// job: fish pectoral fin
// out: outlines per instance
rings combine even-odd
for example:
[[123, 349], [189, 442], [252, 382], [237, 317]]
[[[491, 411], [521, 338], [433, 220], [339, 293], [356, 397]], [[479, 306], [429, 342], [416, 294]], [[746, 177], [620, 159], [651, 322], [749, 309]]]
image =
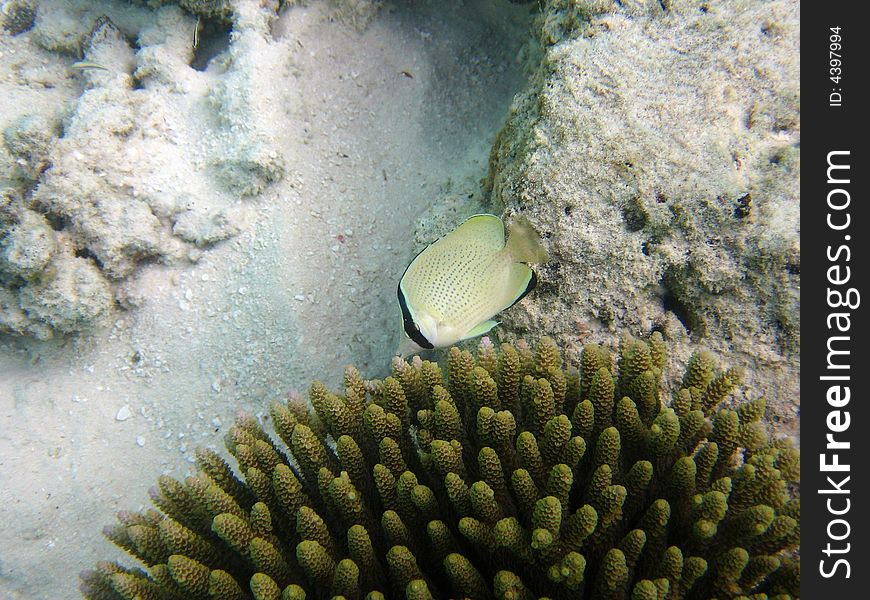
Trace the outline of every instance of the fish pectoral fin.
[[480, 336], [487, 333], [494, 327], [501, 322], [493, 320], [488, 320], [479, 324], [472, 329], [463, 336], [461, 340], [469, 339]]

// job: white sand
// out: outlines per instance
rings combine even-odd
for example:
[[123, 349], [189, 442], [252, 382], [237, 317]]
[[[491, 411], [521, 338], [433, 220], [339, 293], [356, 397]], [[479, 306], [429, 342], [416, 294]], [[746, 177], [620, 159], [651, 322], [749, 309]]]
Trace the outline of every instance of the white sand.
[[[414, 222], [435, 200], [451, 199], [451, 191], [485, 175], [487, 154], [512, 96], [524, 84], [516, 57], [524, 37], [527, 9], [500, 2], [496, 10], [484, 2], [417, 2], [413, 11], [401, 3], [381, 12], [363, 34], [330, 17], [331, 8], [319, 2], [289, 11], [281, 25], [285, 34], [256, 55], [259, 92], [247, 100], [263, 108], [272, 139], [287, 160], [287, 176], [252, 199], [231, 204], [242, 233], [205, 252], [197, 264], [140, 265], [131, 280], [128, 296], [143, 299], [140, 307], [116, 312], [105, 326], [90, 334], [45, 342], [7, 336], [0, 340], [0, 598], [78, 598], [77, 573], [98, 561], [122, 556], [99, 534], [117, 510], [148, 507], [147, 491], [161, 473], [184, 477], [197, 446], [222, 447], [221, 439], [238, 408], [262, 415], [270, 402], [318, 377], [335, 386], [344, 364], [354, 363], [369, 377], [381, 375], [398, 338], [394, 285], [413, 252]], [[24, 102], [55, 103], [74, 101], [82, 83], [66, 71], [71, 58], [37, 49], [24, 35], [13, 38], [0, 36], [0, 95], [16, 89], [17, 102], [2, 105], [4, 119]], [[34, 60], [62, 87], [38, 88], [15, 76]], [[178, 93], [193, 95], [225, 74], [213, 70], [178, 74], [190, 86]], [[169, 163], [168, 179], [201, 181], [203, 172], [185, 172], [188, 163]], [[193, 114], [186, 135], [205, 136]]]

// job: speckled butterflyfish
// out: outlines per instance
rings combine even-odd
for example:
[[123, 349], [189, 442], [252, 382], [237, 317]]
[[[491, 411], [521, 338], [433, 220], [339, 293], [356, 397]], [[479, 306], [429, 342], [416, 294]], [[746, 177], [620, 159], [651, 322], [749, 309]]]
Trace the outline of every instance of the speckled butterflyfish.
[[516, 218], [509, 228], [506, 242], [504, 224], [499, 217], [489, 214], [473, 215], [451, 232], [427, 247], [414, 258], [405, 271], [398, 284], [398, 298], [403, 320], [403, 336], [397, 354], [406, 357], [425, 349], [449, 346], [459, 341], [485, 334], [497, 324], [493, 317], [520, 300], [534, 288], [537, 282], [536, 274], [526, 263], [545, 263], [548, 258], [537, 234], [525, 218]]

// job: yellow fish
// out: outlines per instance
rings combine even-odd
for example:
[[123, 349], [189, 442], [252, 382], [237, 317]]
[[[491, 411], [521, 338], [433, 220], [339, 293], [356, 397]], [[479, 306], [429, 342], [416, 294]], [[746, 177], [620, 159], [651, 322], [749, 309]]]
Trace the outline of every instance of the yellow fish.
[[525, 218], [517, 218], [509, 228], [509, 234], [506, 243], [504, 224], [498, 216], [480, 213], [469, 218], [453, 231], [427, 247], [410, 263], [400, 280], [397, 292], [402, 315], [404, 333], [397, 354], [406, 357], [425, 349], [449, 346], [459, 341], [483, 335], [499, 323], [491, 318], [516, 303], [532, 290], [538, 282], [535, 273], [525, 263], [542, 263], [548, 260], [547, 252], [541, 245], [537, 234]]

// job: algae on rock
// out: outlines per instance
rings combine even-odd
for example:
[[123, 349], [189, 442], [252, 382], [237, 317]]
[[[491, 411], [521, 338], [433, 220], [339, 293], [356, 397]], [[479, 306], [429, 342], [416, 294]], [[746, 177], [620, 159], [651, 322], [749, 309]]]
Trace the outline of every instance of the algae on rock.
[[[768, 2], [615, 2], [550, 0], [544, 4], [538, 22], [539, 63], [528, 88], [515, 98], [511, 113], [492, 150], [487, 189], [491, 212], [522, 213], [547, 237], [552, 262], [542, 268], [539, 292], [504, 320], [518, 334], [543, 330], [568, 345], [580, 332], [597, 341], [624, 327], [638, 335], [659, 328], [673, 342], [675, 354], [687, 358], [692, 342], [701, 342], [756, 372], [753, 385], [767, 392], [780, 389], [782, 398], [799, 398], [799, 127], [798, 3], [792, 0]], [[797, 407], [783, 404], [769, 407], [796, 433]]]

